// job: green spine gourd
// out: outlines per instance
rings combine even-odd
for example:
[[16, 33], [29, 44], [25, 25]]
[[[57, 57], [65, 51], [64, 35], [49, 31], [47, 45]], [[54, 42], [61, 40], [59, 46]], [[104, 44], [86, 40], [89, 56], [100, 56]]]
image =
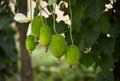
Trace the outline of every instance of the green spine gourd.
[[26, 47], [30, 54], [31, 53], [33, 53], [31, 52], [35, 49], [36, 45], [35, 41], [34, 40], [34, 36], [32, 35], [28, 35], [26, 39]]
[[51, 32], [51, 31], [48, 25], [45, 25], [41, 26], [39, 39], [40, 40], [40, 44], [44, 46], [48, 46], [51, 40], [52, 35]]
[[55, 35], [54, 35], [51, 41], [50, 46], [50, 50], [55, 57], [59, 59], [61, 58], [61, 57], [66, 51], [67, 45], [66, 47], [66, 42], [63, 36], [59, 34]]
[[77, 46], [73, 45], [70, 45], [68, 48], [67, 53], [65, 55], [65, 59], [67, 63], [71, 68], [73, 64], [74, 65], [78, 63], [79, 63], [80, 53], [79, 52], [79, 48], [78, 50]]
[[31, 31], [32, 29], [32, 34], [35, 38], [39, 38], [40, 30], [40, 29], [42, 25], [41, 16], [37, 16], [33, 19], [32, 24]]

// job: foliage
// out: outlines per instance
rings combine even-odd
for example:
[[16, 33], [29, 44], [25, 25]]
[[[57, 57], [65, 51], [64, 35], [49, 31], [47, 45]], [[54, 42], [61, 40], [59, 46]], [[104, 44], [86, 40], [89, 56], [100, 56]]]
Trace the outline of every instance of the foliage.
[[16, 62], [18, 59], [16, 53], [17, 55], [16, 44], [15, 46], [15, 41], [14, 37], [15, 31], [10, 25], [11, 22], [12, 24], [13, 19], [13, 15], [8, 4], [9, 4], [9, 0], [1, 0], [0, 3], [0, 81], [5, 81], [6, 79], [6, 77], [11, 76], [17, 71], [17, 62]]
[[[79, 64], [84, 65], [89, 68], [92, 64], [94, 67], [95, 71], [99, 71], [95, 81], [114, 81], [113, 68], [114, 70], [114, 62], [115, 62], [119, 61], [119, 57], [120, 55], [118, 50], [119, 48], [119, 43], [118, 43], [120, 35], [119, 33], [120, 29], [119, 28], [120, 24], [117, 22], [120, 20], [118, 16], [119, 14], [120, 16], [118, 5], [117, 3], [120, 1], [116, 0], [118, 1], [112, 3], [112, 2], [108, 0], [52, 0], [45, 0], [47, 1], [49, 5], [47, 7], [52, 14], [47, 20], [49, 27], [50, 27], [53, 34], [60, 33], [58, 34], [64, 33], [66, 41], [68, 46], [70, 45], [74, 43], [79, 49], [79, 50], [81, 53], [80, 57], [81, 56]], [[58, 4], [61, 2], [59, 1], [63, 1], [63, 3], [60, 7], [60, 9], [65, 13], [62, 15], [69, 15], [72, 24], [71, 25], [65, 24], [66, 23], [62, 21], [60, 22], [56, 22], [55, 20], [57, 17], [55, 13], [54, 12], [55, 7], [53, 5], [54, 3]], [[104, 5], [109, 4], [114, 7], [113, 8], [109, 8]], [[68, 3], [68, 7], [67, 8], [64, 4], [64, 2], [66, 2]], [[72, 38], [73, 36], [73, 43], [71, 38]], [[68, 27], [72, 27], [72, 32], [71, 30], [71, 29], [71, 28]], [[71, 34], [71, 32], [72, 33], [72, 37]]]
[[[83, 65], [87, 67], [93, 66], [94, 70], [94, 71], [98, 72], [97, 76], [95, 80], [96, 81], [115, 81], [115, 76], [117, 76], [113, 73], [116, 66], [115, 67], [114, 63], [119, 62], [120, 58], [120, 44], [120, 22], [119, 24], [120, 18], [120, 5], [119, 7], [120, 1], [116, 0], [116, 2], [111, 2], [110, 0], [43, 0], [45, 1], [49, 4], [46, 8], [51, 12], [51, 14], [47, 19], [47, 23], [53, 35], [57, 33], [60, 34], [64, 34], [65, 39], [68, 46], [72, 44], [74, 44], [79, 48], [80, 54], [80, 58], [78, 66], [82, 66]], [[0, 5], [0, 31], [0, 49], [4, 54], [1, 59], [6, 58], [6, 61], [0, 61], [1, 62], [6, 62], [2, 64], [5, 64], [4, 68], [9, 68], [5, 65], [9, 66], [9, 62], [13, 63], [14, 62], [16, 61], [16, 56], [14, 56], [14, 54], [13, 50], [15, 50], [15, 46], [13, 37], [13, 33], [10, 27], [9, 28], [9, 32], [7, 29], [9, 25], [13, 20], [13, 15], [10, 10], [8, 6], [9, 0], [4, 0], [4, 3]], [[71, 20], [72, 25], [68, 24], [67, 24], [63, 21], [57, 22], [55, 19], [57, 18], [57, 14], [54, 13], [54, 3], [58, 4], [62, 1], [63, 1], [62, 5], [60, 5], [60, 9], [64, 12], [63, 16], [64, 16], [68, 15]], [[34, 17], [38, 15], [42, 9], [39, 4], [39, 0], [38, 1], [35, 10]], [[106, 4], [110, 4], [113, 8], [110, 8], [105, 6]], [[1, 65], [0, 68], [2, 67], [2, 69], [0, 69], [0, 73], [1, 72], [3, 71], [3, 67]], [[68, 7], [65, 6], [65, 3], [67, 3]], [[8, 49], [8, 45], [10, 46], [11, 49]], [[0, 74], [1, 76], [5, 75]], [[17, 0], [18, 2], [21, 0]], [[1, 80], [2, 78], [4, 79], [2, 76]], [[7, 41], [2, 41], [5, 40]], [[11, 40], [13, 41], [8, 41]]]

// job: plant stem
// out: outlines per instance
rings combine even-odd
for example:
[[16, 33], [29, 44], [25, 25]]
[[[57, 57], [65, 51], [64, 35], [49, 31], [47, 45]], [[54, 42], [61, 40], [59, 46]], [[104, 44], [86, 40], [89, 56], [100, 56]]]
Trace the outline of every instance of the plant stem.
[[53, 21], [53, 27], [55, 34], [57, 34], [55, 20], [56, 22], [55, 17], [55, 11], [56, 3], [54, 7], [53, 5], [53, 12], [52, 10], [49, 6], [49, 8], [52, 13]]
[[32, 22], [32, 0], [30, 0], [30, 10], [31, 20]]
[[40, 0], [37, 0], [37, 2], [39, 5], [38, 8], [40, 12], [41, 18], [40, 16], [42, 23], [43, 26], [44, 24], [42, 16], [42, 11], [41, 7], [40, 3], [41, 4]]
[[72, 33], [72, 13], [71, 4], [70, 0], [69, 1], [69, 7], [70, 13], [71, 25], [69, 26], [70, 28], [70, 36], [72, 44], [73, 44], [73, 40]]
[[43, 6], [43, 9], [40, 5], [41, 10], [43, 10], [48, 16], [49, 14], [46, 10], [45, 11]]
[[54, 7], [53, 10], [54, 11], [53, 16], [53, 25], [55, 33], [56, 34], [57, 34], [55, 21], [55, 11], [56, 3], [55, 6], [52, 7]]

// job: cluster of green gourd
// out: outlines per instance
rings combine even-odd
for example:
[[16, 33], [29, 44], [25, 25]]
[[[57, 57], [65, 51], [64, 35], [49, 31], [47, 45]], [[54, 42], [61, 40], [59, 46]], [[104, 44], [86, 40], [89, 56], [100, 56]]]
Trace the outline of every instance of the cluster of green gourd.
[[50, 50], [53, 56], [55, 56], [59, 61], [61, 57], [65, 54], [65, 59], [68, 65], [71, 67], [79, 62], [80, 55], [79, 50], [76, 45], [73, 45], [67, 46], [67, 44], [64, 37], [60, 34], [58, 34], [52, 35], [51, 31], [49, 27], [46, 22], [42, 16], [37, 16], [33, 19], [32, 23], [32, 27], [31, 28], [32, 32], [31, 34], [27, 36], [26, 41], [26, 47], [29, 52], [29, 53], [33, 53], [32, 52], [35, 48], [37, 44], [36, 44], [37, 42], [41, 44], [40, 45], [44, 46], [47, 49], [45, 50]]

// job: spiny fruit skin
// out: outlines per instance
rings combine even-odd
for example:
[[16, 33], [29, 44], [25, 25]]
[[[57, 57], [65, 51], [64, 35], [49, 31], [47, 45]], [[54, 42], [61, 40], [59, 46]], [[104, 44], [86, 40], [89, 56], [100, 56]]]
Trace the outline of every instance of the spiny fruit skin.
[[40, 40], [40, 44], [44, 46], [48, 46], [51, 40], [52, 35], [51, 32], [51, 31], [48, 25], [45, 25], [41, 26], [39, 39]]
[[32, 35], [28, 35], [26, 39], [26, 47], [30, 54], [35, 48], [36, 46], [36, 44], [34, 40], [34, 36]]
[[72, 45], [68, 46], [68, 49], [66, 54], [65, 55], [65, 59], [67, 63], [71, 68], [73, 64], [74, 65], [78, 63], [79, 61], [80, 55], [79, 50], [76, 45]]
[[41, 16], [37, 16], [33, 19], [32, 24], [31, 31], [32, 29], [32, 35], [36, 38], [38, 38], [40, 33], [40, 29], [42, 25], [42, 23]]
[[59, 59], [60, 59], [62, 55], [66, 52], [66, 48], [67, 48], [66, 42], [63, 36], [59, 34], [55, 35], [54, 35], [51, 41], [50, 45], [49, 49], [50, 47], [50, 50], [55, 57]]

